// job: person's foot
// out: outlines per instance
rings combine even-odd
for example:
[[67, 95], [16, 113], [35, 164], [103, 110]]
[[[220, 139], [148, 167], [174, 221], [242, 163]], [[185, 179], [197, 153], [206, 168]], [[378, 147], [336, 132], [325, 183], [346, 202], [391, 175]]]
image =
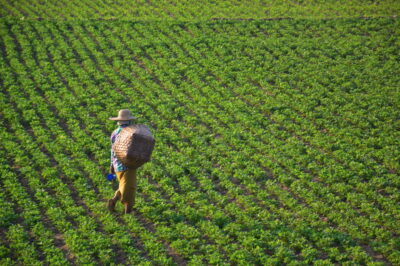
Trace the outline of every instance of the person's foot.
[[109, 199], [108, 202], [107, 206], [109, 211], [113, 212], [115, 211], [116, 199], [115, 201], [112, 197], [112, 199]]
[[132, 212], [132, 206], [129, 204], [124, 204], [124, 209], [123, 214], [128, 214]]

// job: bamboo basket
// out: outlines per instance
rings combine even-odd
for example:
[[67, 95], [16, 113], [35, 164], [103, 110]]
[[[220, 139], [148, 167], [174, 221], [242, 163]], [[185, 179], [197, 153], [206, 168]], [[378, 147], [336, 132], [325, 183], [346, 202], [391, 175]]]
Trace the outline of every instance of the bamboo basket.
[[152, 152], [154, 148], [155, 144], [155, 140], [150, 131], [148, 127], [144, 125], [131, 125], [122, 129], [115, 141], [112, 147], [114, 152], [116, 156], [123, 164], [129, 168], [135, 169], [141, 166], [146, 162], [150, 161]]

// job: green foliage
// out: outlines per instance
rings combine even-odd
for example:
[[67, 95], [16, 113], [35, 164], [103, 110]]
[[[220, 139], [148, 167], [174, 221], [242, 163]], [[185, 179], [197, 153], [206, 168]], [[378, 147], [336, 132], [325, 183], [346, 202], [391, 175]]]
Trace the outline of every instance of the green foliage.
[[[33, 1], [8, 1], [1, 12], [10, 16], [0, 19], [0, 166], [0, 229], [0, 264], [107, 265], [120, 263], [135, 265], [173, 265], [185, 262], [192, 265], [319, 265], [346, 264], [378, 265], [399, 263], [399, 180], [400, 158], [399, 89], [399, 19], [391, 17], [370, 19], [310, 19], [260, 20], [272, 17], [346, 17], [391, 15], [399, 6], [391, 2], [347, 1], [341, 5], [329, 0], [322, 10], [313, 9], [323, 1], [274, 2], [270, 7], [270, 13], [265, 13], [263, 0], [251, 6], [239, 1], [236, 6], [227, 6], [225, 1], [216, 1], [214, 9], [204, 8], [204, 2], [196, 2], [183, 11], [182, 3], [152, 2], [154, 14], [148, 10], [150, 1], [128, 8], [125, 1], [119, 8], [112, 8], [116, 1], [80, 1], [77, 7], [65, 2], [64, 17], [59, 17], [57, 2], [48, 2], [47, 9]], [[111, 215], [105, 208], [105, 201], [112, 196], [116, 184], [108, 182], [105, 177], [109, 160], [109, 136], [115, 125], [106, 119], [122, 108], [130, 108], [141, 123], [149, 125], [158, 140], [152, 161], [139, 170], [139, 177], [136, 213], [130, 216]], [[256, 18], [252, 20], [205, 20], [216, 16], [223, 18]], [[106, 19], [126, 15], [126, 20], [92, 20], [101, 17]], [[79, 9], [80, 19], [69, 20]], [[176, 17], [173, 21], [164, 20], [168, 16]], [[37, 16], [50, 19], [35, 20]]]
[[143, 0], [131, 1], [126, 0], [116, 1], [107, 0], [97, 1], [83, 0], [79, 1], [75, 0], [63, 2], [52, 0], [43, 1], [37, 0], [29, 0], [11, 1], [1, 0], [0, 16], [17, 17], [22, 20], [33, 19], [53, 19], [57, 20], [80, 19], [91, 19], [151, 21], [169, 20], [188, 21], [199, 21], [213, 19], [259, 19], [282, 18], [325, 18], [348, 17], [363, 17], [394, 16], [399, 15], [400, 5], [398, 1], [394, 0], [373, 1], [359, 0], [313, 0], [297, 1], [283, 0], [277, 1], [255, 0], [233, 1], [222, 0], [216, 1], [205, 0], [193, 1], [147, 1]]

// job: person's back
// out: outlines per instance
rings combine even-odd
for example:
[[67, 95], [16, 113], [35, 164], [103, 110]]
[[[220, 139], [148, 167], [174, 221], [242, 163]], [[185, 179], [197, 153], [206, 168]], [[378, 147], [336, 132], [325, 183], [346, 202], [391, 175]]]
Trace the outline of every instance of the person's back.
[[147, 126], [138, 124], [127, 125], [129, 126], [122, 125], [121, 128], [117, 129], [112, 137], [112, 149], [120, 164], [124, 165], [129, 168], [134, 168], [136, 169], [140, 167], [151, 160], [151, 156], [155, 145], [155, 140], [150, 130]]
[[[124, 171], [128, 169], [128, 167], [123, 164], [117, 157], [115, 153], [111, 147], [111, 168], [112, 166], [115, 172], [119, 172]], [[110, 138], [111, 142], [111, 146], [112, 145], [114, 144], [117, 137], [119, 135], [123, 128], [129, 126], [129, 123], [125, 123], [127, 124], [122, 124], [118, 126], [118, 128], [113, 131]]]

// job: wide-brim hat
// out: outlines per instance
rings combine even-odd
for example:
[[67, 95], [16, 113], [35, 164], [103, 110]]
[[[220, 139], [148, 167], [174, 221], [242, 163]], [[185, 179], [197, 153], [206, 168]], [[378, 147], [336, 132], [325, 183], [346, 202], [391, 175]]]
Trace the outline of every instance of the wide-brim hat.
[[130, 110], [126, 109], [123, 109], [118, 112], [118, 117], [113, 117], [109, 118], [110, 120], [117, 121], [126, 121], [136, 119], [136, 117], [132, 116], [132, 114]]

